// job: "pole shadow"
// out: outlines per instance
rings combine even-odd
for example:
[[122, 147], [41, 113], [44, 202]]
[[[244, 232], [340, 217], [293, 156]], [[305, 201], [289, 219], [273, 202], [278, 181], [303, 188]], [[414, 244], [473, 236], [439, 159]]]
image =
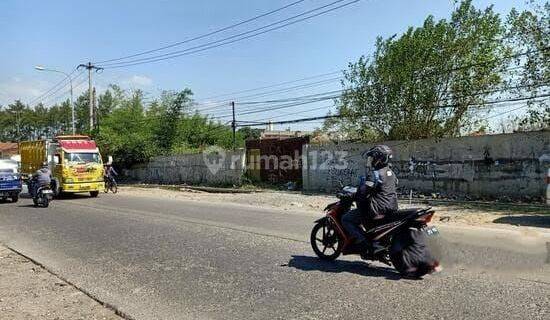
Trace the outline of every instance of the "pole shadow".
[[318, 271], [330, 273], [341, 273], [345, 272], [370, 277], [384, 277], [390, 280], [399, 280], [403, 278], [393, 268], [372, 266], [365, 262], [361, 261], [347, 261], [343, 260], [329, 261], [325, 261], [318, 258], [298, 255], [293, 255], [287, 264], [283, 264], [282, 266], [290, 267], [305, 271]]

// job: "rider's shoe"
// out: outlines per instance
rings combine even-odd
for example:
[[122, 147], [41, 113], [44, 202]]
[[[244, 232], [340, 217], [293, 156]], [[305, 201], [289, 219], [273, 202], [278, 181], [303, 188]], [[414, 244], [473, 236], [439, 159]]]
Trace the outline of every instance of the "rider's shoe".
[[350, 251], [354, 253], [360, 253], [360, 254], [369, 252], [370, 247], [370, 243], [366, 239], [360, 242], [351, 244], [349, 250]]

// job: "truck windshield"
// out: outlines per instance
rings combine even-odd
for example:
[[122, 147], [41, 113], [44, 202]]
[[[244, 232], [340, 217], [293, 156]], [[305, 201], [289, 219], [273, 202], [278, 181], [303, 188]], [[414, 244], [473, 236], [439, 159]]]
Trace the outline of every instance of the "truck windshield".
[[80, 163], [98, 163], [100, 162], [100, 158], [98, 153], [65, 153], [64, 155], [64, 159], [69, 162]]

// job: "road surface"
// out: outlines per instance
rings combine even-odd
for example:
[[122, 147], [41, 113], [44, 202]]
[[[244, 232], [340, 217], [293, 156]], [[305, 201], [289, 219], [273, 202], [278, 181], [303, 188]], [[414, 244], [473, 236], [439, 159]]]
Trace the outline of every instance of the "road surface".
[[313, 254], [307, 239], [315, 216], [239, 205], [138, 197], [120, 193], [116, 195], [102, 195], [98, 198], [74, 197], [54, 201], [48, 209], [32, 207], [30, 199], [23, 199], [18, 203], [0, 203], [0, 242], [32, 258], [101, 301], [113, 306], [132, 319], [410, 319], [548, 319], [550, 315], [550, 270], [543, 241], [537, 237], [524, 241], [516, 241], [514, 234], [444, 228], [439, 243], [446, 269], [443, 273], [417, 281], [400, 279], [393, 269], [376, 264], [370, 266], [352, 256], [333, 263], [320, 262]]

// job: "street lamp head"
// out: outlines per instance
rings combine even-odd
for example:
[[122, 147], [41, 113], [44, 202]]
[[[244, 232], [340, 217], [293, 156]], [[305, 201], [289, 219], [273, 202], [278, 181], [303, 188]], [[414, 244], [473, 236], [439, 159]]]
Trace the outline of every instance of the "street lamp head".
[[46, 69], [42, 66], [38, 65], [37, 65], [34, 67], [36, 70], [39, 70], [42, 71]]

